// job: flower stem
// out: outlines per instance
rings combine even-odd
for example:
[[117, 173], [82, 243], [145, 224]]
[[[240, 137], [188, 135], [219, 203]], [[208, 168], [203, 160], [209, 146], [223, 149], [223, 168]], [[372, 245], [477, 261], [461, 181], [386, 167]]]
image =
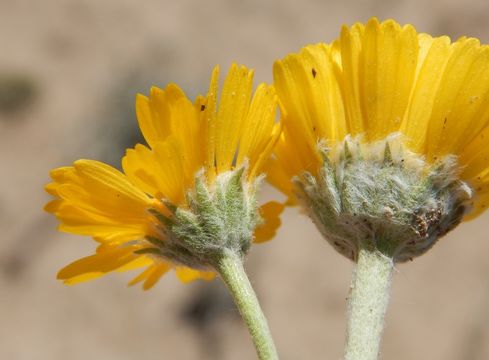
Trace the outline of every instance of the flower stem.
[[235, 254], [227, 253], [218, 259], [215, 264], [215, 268], [227, 286], [244, 321], [247, 326], [255, 346], [259, 360], [277, 360], [278, 356], [268, 325], [265, 317], [260, 307], [258, 300], [254, 291], [245, 272], [241, 258]]
[[345, 360], [374, 360], [378, 359], [379, 349], [384, 322], [384, 318], [389, 298], [389, 291], [393, 266], [393, 260], [377, 250], [370, 250], [362, 247], [359, 252], [357, 264], [353, 276], [351, 288], [351, 292], [348, 302], [348, 319], [345, 352]]

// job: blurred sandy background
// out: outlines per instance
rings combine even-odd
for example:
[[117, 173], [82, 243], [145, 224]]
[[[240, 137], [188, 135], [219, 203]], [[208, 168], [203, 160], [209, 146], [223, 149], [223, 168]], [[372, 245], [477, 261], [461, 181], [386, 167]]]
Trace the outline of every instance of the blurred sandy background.
[[[135, 92], [147, 92], [151, 84], [163, 86], [170, 81], [180, 84], [190, 96], [205, 92], [212, 67], [219, 62], [225, 71], [233, 59], [256, 69], [256, 81], [271, 81], [271, 62], [308, 43], [333, 40], [337, 35], [341, 24], [367, 20], [371, 15], [412, 23], [421, 31], [458, 37], [467, 33], [489, 43], [489, 1], [407, 1], [365, 0], [360, 2], [302, 1], [232, 1], [0, 0], [0, 312], [0, 359], [20, 360], [97, 359], [254, 359], [254, 351], [247, 334], [220, 282], [180, 284], [171, 273], [150, 292], [125, 287], [130, 275], [115, 275], [74, 287], [66, 287], [54, 280], [57, 269], [79, 257], [87, 255], [95, 248], [90, 239], [56, 233], [54, 220], [40, 210], [48, 198], [42, 189], [50, 169], [83, 157], [104, 160], [117, 166], [125, 148], [140, 140], [133, 107]], [[399, 266], [394, 283], [383, 348], [383, 359], [489, 360], [489, 246], [486, 215], [460, 227], [426, 255], [409, 264]], [[352, 264], [332, 251], [306, 218], [288, 209], [276, 240], [253, 248], [246, 264], [268, 318], [282, 359], [341, 359], [345, 325], [345, 307]], [[266, 187], [264, 197], [278, 196]]]

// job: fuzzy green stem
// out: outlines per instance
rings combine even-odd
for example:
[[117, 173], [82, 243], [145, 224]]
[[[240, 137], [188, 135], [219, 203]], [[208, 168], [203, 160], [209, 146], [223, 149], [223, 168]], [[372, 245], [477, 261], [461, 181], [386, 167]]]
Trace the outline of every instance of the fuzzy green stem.
[[351, 288], [351, 292], [348, 302], [348, 316], [347, 333], [345, 351], [345, 360], [378, 360], [379, 350], [384, 322], [384, 318], [389, 298], [389, 291], [393, 266], [393, 260], [376, 250], [370, 250], [363, 248], [359, 252], [357, 264], [353, 276]]
[[227, 286], [243, 319], [246, 324], [255, 346], [259, 360], [277, 360], [278, 356], [268, 325], [265, 317], [260, 307], [258, 300], [254, 291], [245, 272], [241, 258], [235, 254], [227, 253], [216, 261], [215, 268]]

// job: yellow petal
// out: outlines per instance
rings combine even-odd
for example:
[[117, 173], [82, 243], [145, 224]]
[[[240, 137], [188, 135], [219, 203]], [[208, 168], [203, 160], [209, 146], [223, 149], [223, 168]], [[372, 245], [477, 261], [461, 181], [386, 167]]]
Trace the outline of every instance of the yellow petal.
[[339, 80], [343, 90], [347, 117], [347, 125], [348, 133], [353, 135], [362, 134], [365, 130], [360, 89], [361, 82], [360, 81], [360, 64], [362, 49], [362, 40], [364, 36], [365, 28], [363, 24], [358, 23], [349, 28], [346, 26], [342, 26], [339, 44], [339, 48], [341, 59], [342, 72]]
[[162, 276], [170, 269], [171, 269], [171, 265], [167, 263], [162, 261], [158, 261], [153, 264], [137, 276], [127, 284], [130, 286], [134, 285], [144, 280], [143, 287], [144, 290], [148, 290], [153, 287]]
[[223, 86], [220, 98], [215, 127], [215, 155], [217, 170], [218, 173], [224, 172], [231, 169], [233, 164], [233, 160], [236, 154], [243, 122], [246, 117], [250, 103], [252, 89], [253, 71], [246, 68], [246, 67], [233, 64], [230, 69]]
[[183, 154], [178, 142], [172, 138], [168, 138], [164, 143], [156, 143], [154, 149], [155, 156], [162, 169], [160, 182], [160, 187], [159, 189], [165, 198], [169, 199], [173, 204], [182, 204], [184, 201], [186, 187], [184, 181]]
[[53, 200], [49, 202], [44, 206], [44, 210], [47, 212], [51, 213], [55, 213], [59, 208], [62, 203], [63, 203], [62, 200], [56, 199], [58, 200]]
[[286, 125], [274, 149], [274, 156], [268, 160], [267, 168], [267, 180], [286, 195], [287, 195], [291, 201], [293, 197], [293, 184], [291, 180], [294, 176], [298, 175], [306, 171], [315, 172], [318, 164], [312, 159], [301, 157], [298, 151], [296, 151], [298, 145], [295, 142], [298, 136], [293, 137], [290, 133]]
[[280, 216], [284, 208], [283, 204], [273, 201], [272, 201], [265, 204], [260, 207], [260, 214], [263, 219], [263, 224], [256, 228], [254, 234], [254, 243], [261, 243], [273, 239], [281, 223]]
[[320, 139], [327, 138], [332, 140], [342, 138], [346, 135], [346, 129], [344, 109], [339, 85], [336, 79], [336, 65], [330, 56], [331, 48], [326, 44], [308, 45], [298, 54], [289, 55], [284, 59], [275, 63], [274, 70], [275, 85], [285, 110], [284, 122], [290, 127], [292, 132], [301, 131], [309, 143], [315, 143]]
[[152, 147], [155, 142], [162, 141], [171, 134], [171, 125], [173, 120], [172, 115], [172, 111], [176, 103], [181, 99], [186, 97], [182, 90], [175, 84], [169, 84], [164, 90], [154, 87], [151, 89], [149, 98], [142, 95], [136, 96], [136, 112], [140, 128], [148, 144]]
[[172, 124], [172, 137], [177, 141], [181, 152], [184, 175], [183, 180], [187, 188], [192, 186], [194, 181], [195, 173], [203, 167], [205, 161], [206, 147], [205, 134], [206, 128], [205, 123], [201, 117], [201, 110], [196, 108], [188, 99], [182, 97], [176, 104], [172, 113], [174, 120]]
[[52, 177], [55, 182], [50, 185], [51, 192], [60, 198], [46, 205], [46, 210], [54, 213], [61, 222], [60, 230], [73, 233], [105, 238], [109, 241], [122, 241], [137, 238], [144, 236], [148, 223], [148, 216], [147, 209], [153, 204], [146, 194], [131, 184], [123, 174], [107, 165], [95, 161], [85, 160], [76, 161], [74, 167], [59, 168], [51, 172]]
[[416, 80], [411, 97], [410, 104], [401, 126], [401, 132], [405, 135], [405, 139], [407, 144], [411, 150], [417, 153], [423, 153], [425, 148], [427, 132], [434, 102], [436, 97], [444, 69], [450, 54], [450, 39], [447, 37], [434, 38], [425, 34], [419, 35], [420, 53], [418, 60], [418, 68]]
[[[328, 49], [324, 44], [305, 47], [299, 54], [292, 54], [274, 64], [274, 83], [280, 99], [282, 118], [285, 127], [295, 135], [293, 146], [299, 157], [306, 162], [313, 162], [312, 167], [317, 167], [320, 161], [316, 146], [319, 139], [325, 136], [330, 136], [332, 132], [330, 125], [337, 122], [328, 122], [328, 107], [324, 106], [327, 99], [327, 93], [325, 93], [326, 79], [332, 76], [330, 67], [326, 60]], [[342, 120], [341, 114], [337, 114], [339, 124]]]
[[264, 146], [257, 158], [257, 159], [250, 163], [249, 179], [252, 179], [256, 176], [267, 171], [264, 168], [265, 165], [270, 158], [271, 154], [279, 139], [283, 128], [281, 123], [277, 123], [272, 127], [272, 132], [268, 136], [268, 140], [262, 145]]
[[451, 105], [451, 110], [444, 125], [444, 129], [445, 136], [441, 141], [438, 152], [442, 154], [448, 153], [457, 154], [466, 145], [488, 124], [489, 116], [489, 46], [478, 47], [476, 56], [469, 68], [467, 75], [454, 101]]
[[110, 198], [113, 206], [118, 207], [122, 207], [127, 202], [132, 202], [142, 204], [148, 203], [148, 197], [140, 190], [127, 180], [127, 178], [119, 171], [104, 163], [92, 160], [79, 160], [74, 163], [74, 167], [82, 185], [89, 191], [99, 194], [105, 194], [105, 198]]
[[157, 266], [157, 264], [153, 264], [147, 268], [142, 272], [139, 274], [128, 283], [129, 286], [132, 286], [146, 279], [154, 270]]
[[130, 264], [133, 262], [137, 262], [138, 266], [142, 264], [138, 259], [140, 255], [134, 254], [135, 247], [125, 247], [115, 248], [111, 251], [95, 254], [78, 260], [61, 269], [58, 273], [57, 278], [64, 281], [67, 284], [75, 284], [84, 281], [95, 279], [115, 270], [122, 270], [123, 266], [127, 269], [134, 268]]
[[189, 268], [190, 267], [178, 266], [180, 267], [176, 267], [176, 273], [177, 277], [180, 281], [184, 283], [188, 283], [198, 279], [201, 279], [209, 281], [213, 279], [215, 277], [215, 273], [210, 271], [201, 271]]
[[360, 66], [360, 91], [365, 122], [367, 139], [376, 140], [384, 138], [389, 134], [399, 129], [407, 106], [415, 74], [418, 48], [417, 34], [413, 27], [408, 25], [402, 28], [398, 24], [391, 20], [386, 21], [381, 24], [374, 18], [366, 24]]
[[489, 125], [479, 133], [476, 138], [473, 139], [468, 146], [467, 145], [459, 158], [459, 161], [462, 166], [462, 178], [465, 180], [469, 180], [478, 176], [489, 168], [489, 146], [487, 146], [489, 138]]
[[464, 221], [468, 221], [474, 219], [483, 213], [489, 206], [489, 192], [487, 191], [481, 194], [477, 194], [473, 201], [473, 207], [471, 211], [464, 217]]
[[213, 182], [216, 175], [216, 170], [215, 166], [216, 158], [216, 141], [217, 105], [218, 79], [219, 75], [219, 68], [217, 65], [213, 70], [207, 95], [207, 99], [202, 112], [202, 117], [206, 124], [206, 132], [205, 134], [207, 142], [206, 151], [206, 160], [205, 165], [207, 176], [209, 183]]
[[[171, 83], [164, 90], [154, 87], [151, 90], [149, 99], [141, 95], [137, 99], [138, 117], [142, 131], [150, 147], [154, 149], [164, 143], [171, 141], [177, 144], [179, 157], [184, 176], [183, 180], [186, 187], [191, 186], [196, 172], [204, 165], [207, 150], [205, 136], [207, 126], [203, 114], [206, 107], [206, 99], [198, 97], [199, 106], [192, 104], [179, 87]], [[134, 151], [130, 150], [123, 161], [126, 173], [131, 172], [131, 177], [136, 173], [135, 168], [140, 175], [140, 180], [135, 180], [140, 186], [143, 177], [143, 188], [156, 196], [161, 192], [158, 186], [157, 176], [161, 178], [161, 173], [153, 177], [151, 172], [156, 169], [154, 164], [147, 164], [154, 162], [147, 158], [152, 156], [146, 149], [140, 145]], [[144, 158], [148, 160], [143, 164], [138, 162]]]
[[184, 192], [190, 185], [185, 182], [184, 171], [184, 157], [183, 150], [178, 140], [172, 134], [163, 142], [157, 142], [153, 144], [153, 149], [151, 150], [142, 145], [138, 145], [133, 149], [127, 150], [126, 155], [122, 161], [123, 168], [129, 179], [139, 187], [158, 199], [165, 198], [176, 204], [181, 204], [184, 199]]
[[293, 184], [291, 179], [294, 175], [287, 172], [284, 167], [282, 162], [276, 158], [271, 158], [267, 164], [268, 171], [267, 172], [267, 181], [288, 197], [293, 197]]
[[59, 230], [64, 232], [82, 235], [86, 235], [98, 238], [103, 241], [115, 242], [119, 243], [139, 239], [145, 236], [147, 232], [147, 218], [133, 219], [103, 216], [94, 212], [87, 211], [62, 201], [56, 210], [55, 215], [60, 220]]
[[475, 39], [461, 39], [452, 45], [451, 50], [451, 54], [445, 67], [433, 107], [428, 128], [426, 150], [428, 159], [432, 159], [438, 156], [444, 155], [451, 150], [450, 147], [455, 143], [453, 136], [457, 137], [461, 134], [456, 133], [456, 121], [459, 121], [459, 116], [454, 106], [457, 102], [457, 98], [463, 88], [465, 80], [469, 74], [472, 64], [475, 60], [479, 51], [479, 42]]
[[199, 121], [204, 120], [207, 124], [205, 134], [206, 142], [199, 145], [195, 150], [205, 155], [205, 166], [208, 182], [212, 183], [216, 174], [230, 170], [235, 166], [239, 166], [247, 158], [250, 162], [250, 179], [261, 169], [263, 162], [269, 155], [280, 132], [275, 125], [275, 115], [277, 100], [273, 87], [263, 84], [259, 85], [251, 102], [253, 71], [243, 66], [232, 64], [223, 86], [219, 103], [219, 107], [217, 110], [217, 84], [219, 68], [215, 68], [213, 72], [207, 98], [196, 101], [195, 109], [200, 109]]
[[161, 198], [163, 195], [161, 191], [161, 182], [164, 177], [163, 173], [164, 171], [157, 160], [153, 152], [145, 146], [140, 144], [137, 144], [134, 149], [127, 149], [125, 155], [122, 160], [122, 166], [127, 177], [139, 188], [156, 198]]
[[239, 166], [247, 158], [252, 166], [256, 163], [270, 139], [270, 134], [272, 133], [275, 122], [275, 118], [277, 107], [277, 97], [273, 87], [261, 83], [256, 90], [251, 103], [249, 111], [243, 124], [239, 148], [239, 152], [235, 166]]
[[143, 290], [148, 290], [152, 288], [158, 281], [171, 267], [169, 264], [163, 262], [159, 262], [153, 269], [151, 273], [147, 275], [147, 277], [143, 285]]

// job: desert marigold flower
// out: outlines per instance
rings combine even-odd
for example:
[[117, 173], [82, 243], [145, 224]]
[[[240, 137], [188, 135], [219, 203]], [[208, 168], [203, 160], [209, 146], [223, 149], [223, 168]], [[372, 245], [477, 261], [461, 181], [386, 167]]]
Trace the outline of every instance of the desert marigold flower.
[[255, 195], [264, 165], [280, 133], [280, 126], [275, 120], [277, 98], [273, 87], [263, 84], [259, 85], [251, 99], [253, 71], [233, 64], [224, 83], [218, 106], [218, 68], [214, 68], [207, 97], [199, 97], [192, 104], [178, 86], [171, 84], [164, 89], [152, 88], [149, 98], [139, 94], [136, 103], [138, 122], [149, 147], [139, 144], [133, 149], [129, 149], [122, 161], [123, 173], [101, 162], [90, 160], [78, 160], [72, 166], [55, 169], [51, 173], [53, 182], [47, 185], [45, 190], [56, 198], [46, 205], [46, 210], [56, 215], [60, 222], [59, 229], [65, 232], [91, 236], [100, 244], [95, 254], [76, 261], [59, 271], [58, 278], [69, 284], [96, 278], [113, 271], [124, 271], [137, 268], [147, 268], [129, 284], [144, 281], [143, 288], [148, 289], [167, 271], [174, 268], [179, 279], [185, 282], [198, 278], [213, 279], [214, 271], [211, 262], [223, 252], [229, 250], [243, 257], [252, 241], [259, 242], [272, 238], [279, 223], [278, 216], [282, 209], [280, 204], [273, 202], [258, 207]]
[[404, 261], [425, 252], [443, 235], [461, 222], [478, 216], [489, 203], [489, 46], [481, 45], [477, 39], [463, 37], [452, 43], [447, 36], [435, 37], [418, 32], [410, 25], [402, 26], [391, 20], [380, 23], [372, 18], [366, 25], [358, 23], [350, 27], [343, 27], [340, 37], [330, 44], [308, 45], [297, 54], [289, 55], [274, 64], [274, 79], [281, 106], [284, 130], [277, 145], [269, 174], [270, 181], [289, 196], [289, 203], [299, 201], [328, 241], [345, 256], [356, 260], [361, 243], [367, 243], [397, 261]]
[[484, 210], [489, 200], [489, 47], [472, 38], [461, 38], [452, 43], [447, 36], [437, 37], [419, 33], [410, 25], [402, 26], [391, 20], [380, 23], [377, 19], [372, 19], [365, 25], [358, 23], [350, 27], [343, 27], [340, 37], [330, 44], [311, 45], [277, 62], [274, 67], [274, 79], [281, 106], [284, 129], [272, 160], [269, 180], [289, 196], [289, 204], [299, 201], [322, 234], [337, 251], [356, 262], [348, 300], [348, 320], [344, 360], [377, 360], [394, 263], [405, 261], [426, 252], [437, 240], [464, 220], [474, 218]]

